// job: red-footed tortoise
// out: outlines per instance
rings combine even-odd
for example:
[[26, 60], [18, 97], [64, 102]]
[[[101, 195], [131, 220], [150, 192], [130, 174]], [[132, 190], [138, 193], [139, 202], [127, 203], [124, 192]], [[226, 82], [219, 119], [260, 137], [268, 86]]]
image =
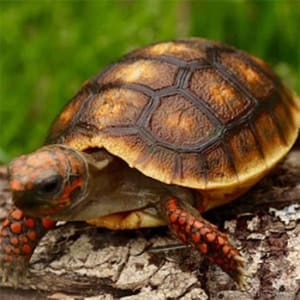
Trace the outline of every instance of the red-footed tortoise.
[[60, 114], [52, 126], [45, 146], [30, 154], [21, 156], [12, 161], [8, 167], [10, 186], [16, 206], [3, 223], [0, 235], [0, 265], [6, 276], [25, 269], [36, 246], [46, 231], [54, 227], [57, 220], [85, 221], [91, 224], [112, 229], [131, 229], [167, 225], [182, 242], [195, 248], [211, 262], [217, 264], [237, 282], [242, 284], [244, 263], [239, 251], [230, 243], [227, 236], [201, 216], [203, 212], [231, 201], [244, 193], [273, 168], [275, 164], [285, 156], [297, 138], [300, 121], [300, 111], [298, 99], [288, 91], [273, 72], [262, 60], [228, 46], [202, 39], [188, 39], [155, 44], [132, 52], [87, 82]]

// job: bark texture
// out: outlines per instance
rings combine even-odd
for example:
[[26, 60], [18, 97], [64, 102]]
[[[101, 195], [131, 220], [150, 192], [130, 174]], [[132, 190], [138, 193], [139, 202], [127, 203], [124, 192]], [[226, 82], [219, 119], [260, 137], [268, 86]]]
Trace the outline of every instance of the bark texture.
[[[273, 172], [239, 200], [231, 204], [207, 213], [206, 217], [224, 230], [230, 233], [234, 244], [240, 249], [247, 262], [245, 267], [249, 273], [246, 290], [240, 290], [228, 276], [217, 267], [207, 264], [197, 252], [188, 248], [156, 253], [149, 251], [151, 247], [170, 245], [178, 243], [165, 228], [117, 232], [92, 227], [82, 223], [61, 224], [58, 228], [48, 233], [37, 248], [32, 259], [28, 275], [13, 289], [9, 281], [0, 285], [0, 299], [120, 299], [124, 300], [157, 299], [240, 299], [268, 299], [285, 300], [300, 299], [300, 150], [294, 150], [288, 156]], [[11, 198], [8, 188], [5, 167], [0, 169], [0, 220], [4, 218], [11, 204]]]

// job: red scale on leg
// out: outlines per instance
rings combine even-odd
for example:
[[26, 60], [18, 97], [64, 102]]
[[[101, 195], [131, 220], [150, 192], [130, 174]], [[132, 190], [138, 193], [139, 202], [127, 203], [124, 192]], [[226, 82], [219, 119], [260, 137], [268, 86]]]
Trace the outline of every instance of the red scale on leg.
[[21, 210], [14, 208], [10, 212], [6, 220], [2, 223], [2, 227], [0, 231], [0, 269], [4, 271], [4, 276], [6, 277], [13, 273], [17, 270], [22, 273], [25, 271], [34, 250], [40, 240], [48, 230], [55, 226], [55, 222], [49, 219], [41, 219], [29, 217], [26, 217]]
[[227, 235], [219, 231], [216, 226], [203, 219], [197, 212], [191, 213], [194, 211], [192, 207], [188, 210], [188, 204], [184, 203], [174, 198], [171, 198], [167, 200], [165, 208], [167, 216], [174, 233], [185, 243], [189, 243], [193, 247], [197, 249], [208, 258], [209, 261], [218, 265], [241, 285], [243, 281], [243, 261], [239, 253], [230, 243], [227, 237]]
[[[192, 242], [193, 241], [196, 245], [197, 244], [199, 243], [201, 239], [200, 234], [199, 232], [195, 232], [191, 233]], [[188, 232], [190, 231], [185, 231]]]
[[208, 251], [208, 247], [206, 243], [200, 243], [198, 248], [201, 253], [205, 255]]
[[28, 218], [25, 220], [25, 224], [27, 228], [34, 228], [36, 226], [35, 222], [33, 218]]

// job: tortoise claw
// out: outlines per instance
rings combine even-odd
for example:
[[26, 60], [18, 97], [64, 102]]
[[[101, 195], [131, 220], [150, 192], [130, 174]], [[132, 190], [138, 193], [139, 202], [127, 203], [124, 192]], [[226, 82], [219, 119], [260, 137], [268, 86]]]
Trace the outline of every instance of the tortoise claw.
[[26, 274], [29, 261], [37, 244], [47, 231], [55, 226], [55, 222], [48, 219], [42, 219], [29, 217], [25, 216], [23, 212], [17, 208], [13, 208], [9, 213], [8, 217], [3, 222], [0, 231], [0, 274], [2, 277], [2, 282], [10, 281], [14, 284], [18, 283], [18, 279], [22, 277]]
[[229, 241], [227, 235], [219, 231], [216, 226], [203, 219], [198, 212], [191, 207], [187, 207], [187, 203], [182, 203], [179, 199], [171, 198], [167, 200], [165, 207], [166, 214], [171, 228], [175, 235], [181, 239], [186, 244], [188, 244], [195, 248], [208, 259], [211, 263], [215, 263], [219, 266], [237, 282], [240, 286], [244, 286], [244, 279], [246, 272], [244, 268], [245, 259], [241, 257], [239, 252]]

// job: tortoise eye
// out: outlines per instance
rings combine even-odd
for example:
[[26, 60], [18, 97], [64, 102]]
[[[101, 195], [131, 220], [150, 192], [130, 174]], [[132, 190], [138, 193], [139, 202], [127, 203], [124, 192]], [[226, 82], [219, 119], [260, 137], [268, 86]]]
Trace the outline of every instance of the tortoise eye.
[[36, 190], [41, 196], [52, 196], [58, 192], [61, 188], [61, 187], [63, 180], [62, 176], [58, 175], [53, 175], [45, 179], [37, 185]]

